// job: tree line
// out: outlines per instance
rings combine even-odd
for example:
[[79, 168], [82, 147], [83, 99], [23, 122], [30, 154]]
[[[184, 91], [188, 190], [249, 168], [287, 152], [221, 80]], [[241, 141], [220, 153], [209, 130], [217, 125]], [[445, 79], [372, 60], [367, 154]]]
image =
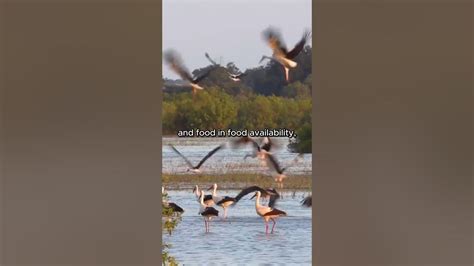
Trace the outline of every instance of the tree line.
[[312, 89], [311, 60], [312, 48], [307, 45], [295, 59], [298, 64], [296, 68], [290, 70], [290, 83], [285, 82], [283, 67], [276, 62], [270, 61], [265, 65], [245, 70], [245, 75], [240, 82], [235, 82], [229, 79], [227, 71], [235, 73], [241, 71], [231, 62], [224, 66], [215, 66], [211, 65], [192, 71], [193, 75], [198, 76], [212, 68], [215, 69], [199, 84], [206, 89], [193, 96], [189, 89], [185, 89], [178, 85], [178, 81], [166, 79], [164, 83], [162, 127], [164, 135], [175, 135], [180, 130], [189, 130], [197, 128], [204, 130], [219, 129], [249, 130], [260, 129], [286, 128], [296, 130], [298, 138], [289, 145], [296, 152], [311, 152], [311, 119], [312, 101], [311, 97]]

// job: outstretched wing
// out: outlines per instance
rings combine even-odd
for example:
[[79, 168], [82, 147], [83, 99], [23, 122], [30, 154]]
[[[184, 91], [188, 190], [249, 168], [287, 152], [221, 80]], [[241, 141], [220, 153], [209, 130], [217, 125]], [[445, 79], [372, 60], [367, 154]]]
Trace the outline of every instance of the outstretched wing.
[[260, 151], [260, 147], [256, 141], [249, 137], [242, 137], [232, 142], [232, 147], [236, 148], [236, 147], [250, 143], [252, 144], [254, 148], [258, 151]]
[[180, 156], [183, 158], [189, 167], [190, 168], [194, 168], [191, 162], [182, 154], [172, 145], [170, 144], [169, 146]]
[[280, 33], [277, 29], [272, 27], [269, 27], [263, 31], [262, 34], [264, 39], [272, 50], [273, 50], [273, 52], [277, 54], [281, 54], [282, 53], [286, 55], [287, 53], [287, 49], [285, 44], [284, 43]]
[[296, 57], [303, 49], [306, 43], [310, 37], [311, 33], [309, 30], [305, 31], [301, 40], [297, 43], [293, 49], [286, 54], [286, 56], [288, 59], [292, 59]]
[[274, 170], [280, 174], [282, 174], [285, 169], [282, 169], [279, 164], [275, 158], [272, 154], [268, 154], [265, 157], [267, 161], [269, 166]]
[[211, 58], [207, 52], [206, 51], [205, 56], [212, 64], [216, 66], [218, 65], [220, 64], [218, 64]]
[[307, 196], [309, 197], [304, 198], [301, 202], [303, 206], [310, 207], [312, 206], [312, 196]]
[[169, 50], [165, 52], [164, 53], [164, 58], [167, 63], [174, 72], [179, 75], [182, 79], [192, 82], [193, 80], [191, 75], [187, 69], [182, 62], [182, 61], [178, 53], [173, 50]]
[[251, 186], [244, 189], [234, 198], [236, 203], [243, 197], [248, 194], [256, 191], [260, 191], [263, 195], [263, 193], [268, 193], [265, 190], [257, 186]]
[[196, 167], [196, 168], [200, 168], [203, 163], [215, 153], [223, 147], [223, 145], [221, 145], [217, 147], [210, 151], [199, 163]]
[[200, 76], [193, 80], [191, 81], [196, 84], [197, 83], [198, 83], [203, 79], [207, 77], [211, 72], [212, 71], [216, 68], [214, 67], [211, 68], [206, 72]]

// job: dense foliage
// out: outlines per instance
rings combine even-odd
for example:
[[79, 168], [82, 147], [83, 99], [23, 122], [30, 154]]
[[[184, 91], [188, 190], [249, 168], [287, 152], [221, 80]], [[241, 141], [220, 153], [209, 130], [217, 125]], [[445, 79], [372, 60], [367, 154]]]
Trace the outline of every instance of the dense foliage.
[[[206, 89], [198, 92], [194, 97], [188, 89], [184, 89], [180, 86], [178, 81], [165, 80], [163, 111], [163, 134], [175, 135], [180, 130], [189, 130], [197, 128], [204, 130], [217, 129], [251, 130], [269, 128], [285, 128], [297, 131], [297, 139], [292, 142], [291, 147], [295, 152], [311, 152], [311, 115], [312, 105], [311, 94], [312, 90], [311, 61], [312, 48], [308, 45], [296, 58], [298, 66], [290, 71], [290, 80], [288, 84], [284, 79], [284, 70], [281, 65], [273, 61], [268, 61], [266, 65], [245, 70], [245, 75], [240, 82], [235, 82], [228, 78], [227, 71], [236, 72], [241, 71], [233, 63], [229, 63], [225, 66], [218, 66], [199, 84]], [[198, 76], [214, 66], [210, 65], [204, 68], [194, 70], [193, 75]]]
[[[181, 219], [180, 215], [175, 213], [174, 214], [172, 209], [163, 205], [162, 212], [162, 216], [163, 228], [162, 232], [166, 232], [170, 235], [176, 227]], [[163, 266], [177, 266], [178, 264], [175, 258], [169, 254], [168, 249], [172, 246], [169, 244], [163, 243], [162, 250], [162, 258]], [[162, 194], [163, 201], [167, 201], [168, 197], [167, 194]]]

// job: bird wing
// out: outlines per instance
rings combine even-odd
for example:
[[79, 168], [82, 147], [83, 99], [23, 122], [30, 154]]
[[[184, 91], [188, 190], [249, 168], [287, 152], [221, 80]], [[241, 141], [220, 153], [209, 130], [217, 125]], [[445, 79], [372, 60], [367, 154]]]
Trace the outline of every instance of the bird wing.
[[171, 50], [164, 52], [164, 57], [165, 61], [169, 64], [171, 69], [177, 73], [181, 78], [191, 82], [193, 81], [192, 76], [182, 62], [181, 58], [179, 56], [175, 51]]
[[199, 163], [196, 167], [196, 168], [200, 168], [201, 165], [209, 158], [220, 149], [224, 146], [223, 145], [219, 145], [219, 146], [210, 151]]
[[274, 195], [271, 195], [270, 198], [268, 205], [268, 206], [272, 208], [276, 205], [276, 201], [280, 198], [280, 195], [278, 194]]
[[169, 146], [180, 156], [182, 157], [190, 168], [194, 168], [194, 167], [190, 161], [182, 154], [172, 145], [170, 144]]
[[280, 215], [284, 215], [285, 216], [287, 215], [286, 212], [273, 208], [272, 210], [264, 214], [264, 216]]
[[279, 164], [275, 158], [272, 154], [267, 154], [267, 156], [265, 156], [266, 160], [270, 163], [268, 165], [274, 170], [280, 174], [282, 174], [285, 169], [282, 169]]
[[267, 43], [274, 53], [279, 54], [287, 54], [287, 50], [286, 46], [283, 41], [280, 33], [278, 30], [272, 27], [270, 27], [265, 30], [264, 30], [262, 34]]
[[233, 141], [231, 144], [234, 148], [241, 145], [251, 143], [254, 147], [256, 150], [260, 151], [260, 147], [256, 141], [251, 138], [247, 136], [248, 137], [242, 137], [237, 140]]
[[244, 189], [234, 198], [235, 200], [235, 202], [237, 202], [243, 197], [248, 194], [256, 191], [260, 191], [263, 195], [263, 193], [267, 193], [266, 190], [261, 188], [257, 186], [251, 186]]
[[206, 51], [205, 56], [213, 65], [220, 65], [218, 64], [212, 59], [211, 58], [207, 52]]
[[196, 84], [197, 83], [199, 82], [210, 74], [216, 67], [213, 67], [206, 72], [200, 76], [196, 78], [193, 80], [191, 81]]
[[286, 53], [286, 57], [289, 59], [292, 59], [296, 57], [303, 49], [307, 41], [310, 37], [311, 32], [309, 31], [305, 31], [302, 38], [295, 46], [292, 50]]

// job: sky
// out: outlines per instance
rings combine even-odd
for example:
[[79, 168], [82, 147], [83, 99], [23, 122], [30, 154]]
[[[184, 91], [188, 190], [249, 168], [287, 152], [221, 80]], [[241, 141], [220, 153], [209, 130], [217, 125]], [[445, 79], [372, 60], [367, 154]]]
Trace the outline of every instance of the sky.
[[[163, 50], [174, 49], [179, 53], [188, 69], [192, 72], [194, 69], [204, 67], [210, 64], [203, 54], [207, 52], [219, 63], [225, 65], [229, 62], [234, 62], [239, 69], [243, 71], [248, 68], [256, 67], [262, 55], [272, 55], [271, 49], [264, 42], [261, 36], [261, 32], [270, 25], [279, 29], [289, 50], [300, 40], [305, 29], [311, 29], [311, 0], [163, 0]], [[163, 63], [163, 77], [177, 79], [180, 78], [170, 70], [168, 66]]]

